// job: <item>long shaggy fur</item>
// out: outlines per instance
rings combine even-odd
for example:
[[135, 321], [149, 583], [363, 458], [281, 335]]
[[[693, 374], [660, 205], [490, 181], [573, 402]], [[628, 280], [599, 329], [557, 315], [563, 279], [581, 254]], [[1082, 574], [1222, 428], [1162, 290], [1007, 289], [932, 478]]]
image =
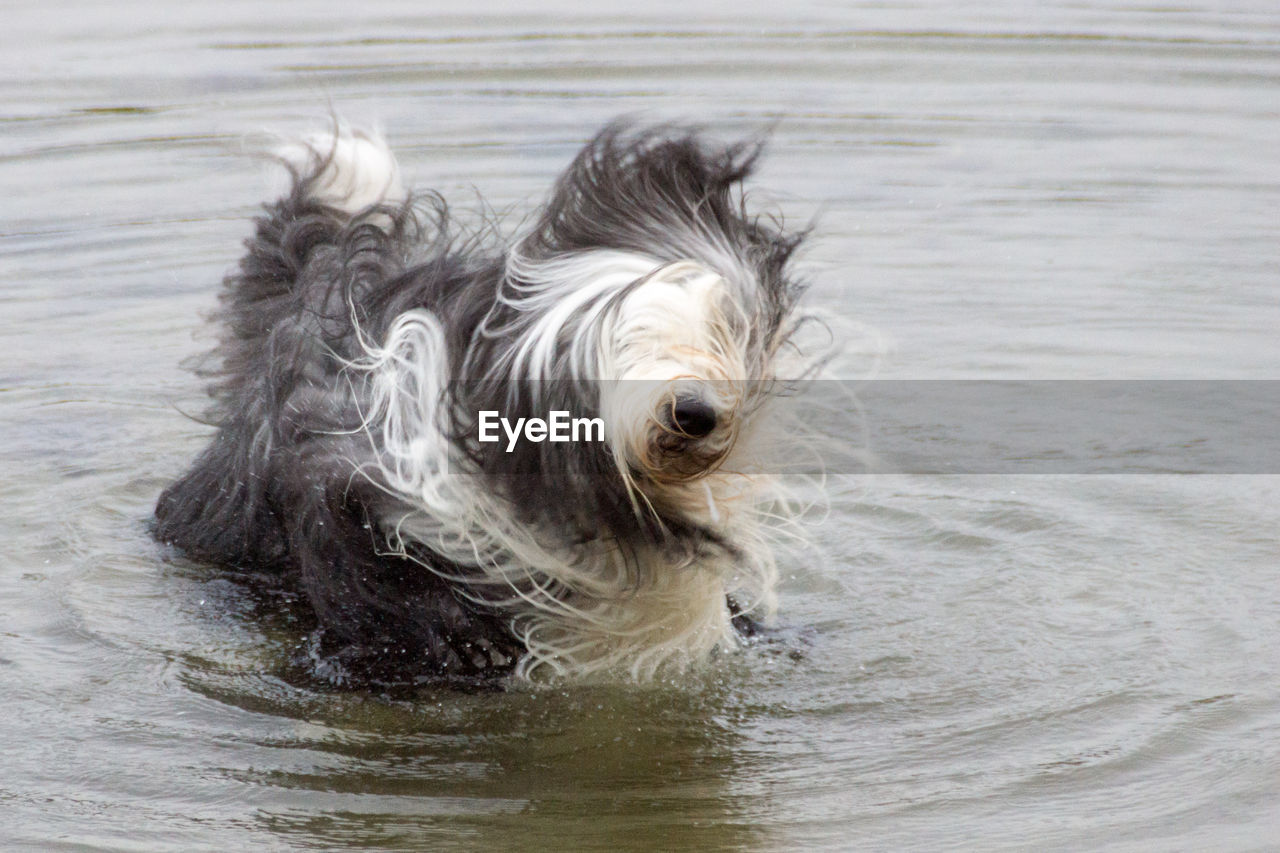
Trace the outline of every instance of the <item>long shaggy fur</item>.
[[[716, 147], [689, 130], [606, 127], [574, 160], [531, 225], [508, 246], [493, 229], [461, 230], [437, 196], [408, 197], [392, 156], [380, 138], [343, 129], [281, 150], [293, 187], [260, 216], [238, 271], [225, 281], [220, 368], [211, 390], [217, 434], [191, 470], [159, 497], [155, 535], [200, 560], [277, 573], [296, 583], [316, 614], [313, 654], [331, 680], [350, 683], [391, 683], [426, 679], [620, 672], [640, 679], [688, 667], [728, 648], [775, 608], [773, 540], [789, 514], [785, 496], [765, 473], [771, 404], [786, 364], [800, 290], [786, 269], [800, 238], [746, 212], [740, 186], [757, 161], [758, 144]], [[478, 413], [488, 410], [513, 421], [561, 410], [604, 421], [605, 441], [573, 443], [478, 441]]]

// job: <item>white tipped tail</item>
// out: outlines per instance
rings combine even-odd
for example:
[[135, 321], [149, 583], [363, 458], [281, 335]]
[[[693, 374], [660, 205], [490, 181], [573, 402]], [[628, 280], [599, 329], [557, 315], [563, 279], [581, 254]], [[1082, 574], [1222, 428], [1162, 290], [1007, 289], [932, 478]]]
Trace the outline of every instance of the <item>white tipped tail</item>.
[[401, 181], [397, 161], [380, 133], [353, 129], [341, 124], [336, 130], [311, 134], [302, 141], [281, 145], [275, 153], [301, 175], [315, 175], [309, 187], [309, 196], [314, 200], [353, 216], [376, 205], [398, 206], [406, 201], [407, 193]]

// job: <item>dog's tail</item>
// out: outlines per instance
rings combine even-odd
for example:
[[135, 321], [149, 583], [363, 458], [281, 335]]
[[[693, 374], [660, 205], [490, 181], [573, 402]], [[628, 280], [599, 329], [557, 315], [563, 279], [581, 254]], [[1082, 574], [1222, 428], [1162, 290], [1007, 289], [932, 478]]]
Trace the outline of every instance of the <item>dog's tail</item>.
[[[407, 197], [394, 156], [381, 136], [338, 125], [331, 131], [277, 147], [275, 154], [292, 175], [291, 189], [260, 215], [237, 274], [226, 281], [222, 319], [229, 329], [223, 352], [248, 348], [242, 355], [253, 363], [260, 360], [252, 343], [265, 342], [281, 321], [307, 310], [335, 311], [332, 297], [314, 287], [330, 288], [343, 282], [342, 266], [309, 277], [313, 286], [299, 286], [305, 270], [323, 249], [335, 248], [361, 234], [381, 240], [397, 230], [407, 212]], [[231, 358], [222, 371], [233, 379], [240, 367]]]
[[401, 180], [397, 161], [383, 137], [377, 132], [352, 129], [338, 122], [332, 130], [311, 135], [301, 140], [276, 146], [275, 155], [289, 170], [294, 178], [294, 198], [323, 206], [334, 213], [351, 217], [375, 207], [397, 207], [405, 202], [407, 195]]
[[362, 295], [400, 272], [402, 252], [398, 249], [412, 216], [394, 157], [381, 137], [337, 125], [331, 132], [278, 148], [275, 155], [291, 172], [291, 188], [258, 218], [238, 270], [225, 281], [219, 318], [224, 325], [218, 364], [204, 374], [212, 379], [210, 420], [220, 428], [214, 441], [189, 472], [162, 495], [157, 506], [157, 537], [201, 559], [246, 565], [270, 565], [285, 555], [285, 532], [274, 508], [280, 454], [296, 454], [306, 435], [339, 433], [353, 425], [333, 421], [334, 413], [359, 410], [341, 398], [346, 391], [335, 378], [345, 358], [351, 358], [361, 332], [355, 311]]

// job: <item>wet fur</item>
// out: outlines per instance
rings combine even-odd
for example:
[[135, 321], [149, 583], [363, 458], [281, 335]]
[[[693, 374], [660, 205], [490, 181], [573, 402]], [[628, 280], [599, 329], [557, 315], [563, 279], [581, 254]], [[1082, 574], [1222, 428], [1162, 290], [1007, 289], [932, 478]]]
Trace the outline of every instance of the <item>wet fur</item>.
[[[438, 679], [488, 679], [545, 670], [570, 675], [617, 669], [640, 679], [698, 663], [773, 612], [775, 579], [769, 531], [784, 501], [766, 480], [745, 480], [733, 467], [767, 401], [774, 360], [795, 329], [798, 288], [785, 267], [800, 238], [747, 214], [739, 187], [757, 161], [758, 144], [718, 147], [679, 127], [639, 130], [617, 123], [596, 136], [571, 165], [530, 227], [511, 245], [487, 225], [461, 229], [435, 194], [408, 197], [381, 140], [346, 131], [283, 151], [293, 186], [259, 217], [238, 270], [224, 283], [211, 417], [218, 431], [191, 469], [159, 497], [154, 535], [196, 559], [279, 576], [295, 586], [317, 617], [309, 651], [319, 673], [341, 684], [389, 684]], [[700, 441], [654, 435], [671, 425], [645, 422], [592, 383], [634, 375], [637, 351], [611, 343], [651, 321], [636, 318], [676, 292], [707, 303], [705, 330], [672, 326], [668, 334], [698, 336], [715, 380], [741, 383], [721, 431]], [[610, 441], [602, 444], [522, 443], [514, 454], [475, 440], [476, 412], [496, 408], [509, 417], [542, 415], [554, 408], [609, 417]], [[598, 281], [598, 293], [561, 317], [550, 312]], [[615, 362], [626, 376], [597, 375]]]

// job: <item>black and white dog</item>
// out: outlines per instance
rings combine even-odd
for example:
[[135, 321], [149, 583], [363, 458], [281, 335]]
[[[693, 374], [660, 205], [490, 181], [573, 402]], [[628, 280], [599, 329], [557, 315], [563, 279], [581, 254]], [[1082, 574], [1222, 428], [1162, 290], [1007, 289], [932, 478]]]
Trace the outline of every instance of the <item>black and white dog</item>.
[[789, 440], [768, 427], [799, 319], [797, 285], [786, 267], [801, 237], [746, 212], [741, 186], [760, 152], [756, 143], [717, 147], [687, 129], [612, 124], [576, 157], [530, 225], [506, 245], [491, 226], [460, 230], [437, 195], [411, 198], [402, 186], [396, 161], [381, 138], [341, 127], [281, 151], [293, 188], [261, 215], [238, 270], [224, 284], [219, 377], [211, 389], [218, 433], [193, 468], [158, 499], [156, 537], [199, 559], [288, 576], [315, 612], [312, 657], [330, 680], [357, 684], [605, 672], [643, 679], [689, 667], [735, 646], [776, 608], [774, 535], [789, 520], [789, 500], [761, 460]]

